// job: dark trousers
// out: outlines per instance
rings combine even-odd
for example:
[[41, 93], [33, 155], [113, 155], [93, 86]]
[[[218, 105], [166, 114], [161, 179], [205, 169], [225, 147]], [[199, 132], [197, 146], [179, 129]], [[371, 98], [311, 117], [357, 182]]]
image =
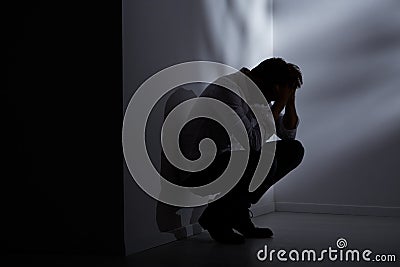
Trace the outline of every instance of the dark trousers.
[[[258, 202], [268, 189], [300, 164], [304, 155], [304, 149], [301, 143], [297, 140], [280, 140], [276, 142], [276, 147], [274, 159], [270, 170], [267, 176], [259, 187], [254, 192], [249, 192], [249, 186], [259, 160], [260, 151], [251, 151], [248, 164], [242, 177], [232, 190], [224, 196], [217, 200], [209, 204], [206, 211], [224, 220], [234, 220], [236, 215], [244, 209], [248, 209], [250, 205]], [[223, 153], [217, 156], [216, 161], [225, 162], [229, 159], [229, 153]], [[216, 172], [220, 172], [220, 170], [216, 170]]]

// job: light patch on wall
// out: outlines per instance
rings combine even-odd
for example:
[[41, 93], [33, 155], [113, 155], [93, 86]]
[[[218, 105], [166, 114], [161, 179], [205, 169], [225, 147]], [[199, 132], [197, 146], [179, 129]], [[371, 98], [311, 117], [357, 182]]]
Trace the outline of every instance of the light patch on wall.
[[399, 2], [390, 0], [319, 1], [299, 0], [295, 1], [282, 0], [275, 1], [274, 24], [274, 54], [299, 65], [304, 75], [304, 86], [298, 92], [298, 107], [301, 120], [298, 136], [305, 144], [306, 152], [303, 164], [275, 188], [277, 202], [323, 203], [350, 205], [360, 205], [400, 207], [400, 200], [397, 189], [399, 185], [397, 159], [397, 152], [400, 148], [399, 143], [393, 141], [400, 135], [400, 77], [400, 37], [398, 30], [400, 23]]
[[[203, 1], [208, 24], [206, 25], [209, 35], [209, 40], [213, 44], [210, 46], [217, 50], [222, 57], [223, 64], [224, 63], [237, 68], [244, 66], [253, 67], [260, 62], [265, 59], [273, 56], [273, 0], [251, 0], [247, 1], [237, 0], [229, 0], [221, 1], [207, 0]], [[202, 54], [210, 52], [202, 49]]]

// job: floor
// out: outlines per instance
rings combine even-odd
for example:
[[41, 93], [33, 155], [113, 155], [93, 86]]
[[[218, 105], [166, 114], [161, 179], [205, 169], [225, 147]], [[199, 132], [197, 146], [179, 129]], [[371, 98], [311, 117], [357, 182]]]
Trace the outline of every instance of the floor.
[[[400, 217], [378, 217], [320, 214], [276, 212], [252, 219], [256, 225], [270, 227], [274, 232], [274, 238], [268, 239], [247, 240], [244, 245], [224, 245], [213, 242], [207, 232], [179, 241], [168, 244], [129, 256], [125, 261], [126, 266], [308, 266], [312, 265], [325, 266], [400, 266]], [[373, 259], [376, 254], [395, 254], [397, 262], [361, 262], [331, 261], [326, 253], [323, 261], [317, 262], [302, 261], [298, 262], [292, 261], [287, 257], [291, 250], [296, 249], [301, 253], [303, 249], [314, 249], [318, 254], [324, 249], [337, 249], [336, 241], [340, 238], [345, 238], [348, 246], [342, 249], [343, 251], [359, 249], [360, 254], [367, 249], [373, 252], [369, 258]], [[286, 257], [289, 261], [283, 262], [279, 261], [275, 254], [271, 260], [259, 261], [256, 253], [266, 245], [268, 251], [273, 249], [278, 250], [283, 249], [287, 251]], [[264, 253], [259, 256], [263, 257]]]
[[[296, 266], [377, 266], [400, 266], [400, 217], [379, 217], [321, 214], [277, 212], [253, 218], [256, 225], [270, 227], [274, 232], [274, 238], [267, 239], [247, 240], [245, 244], [239, 245], [222, 245], [211, 240], [207, 232], [185, 239], [167, 244], [122, 258], [112, 258], [104, 256], [43, 254], [39, 255], [13, 255], [10, 262], [15, 262], [14, 266], [92, 266], [135, 267], [148, 266], [152, 267], [163, 266], [171, 267], [186, 266]], [[321, 251], [330, 247], [337, 249], [337, 241], [340, 237], [346, 239], [348, 246], [341, 251], [353, 250], [357, 249], [362, 252], [366, 249], [372, 250], [371, 258], [377, 254], [396, 254], [396, 262], [361, 262], [330, 261], [326, 253], [324, 260], [319, 262], [300, 261], [296, 262], [290, 260], [288, 256], [291, 250], [297, 249], [300, 253], [305, 249], [314, 249], [318, 256]], [[287, 253], [288, 261], [284, 262], [278, 260], [275, 252], [271, 262], [269, 258], [264, 261], [257, 260], [257, 253], [267, 245], [267, 251], [284, 249]], [[263, 250], [259, 257], [266, 255]]]

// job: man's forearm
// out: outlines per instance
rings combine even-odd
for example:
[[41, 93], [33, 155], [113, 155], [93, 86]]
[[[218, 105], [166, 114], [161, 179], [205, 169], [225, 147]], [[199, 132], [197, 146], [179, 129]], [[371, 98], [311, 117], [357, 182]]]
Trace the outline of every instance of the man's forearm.
[[277, 101], [272, 105], [271, 110], [271, 111], [273, 115], [275, 123], [277, 123], [279, 118], [280, 114], [285, 106], [283, 105], [285, 104], [280, 103]]
[[284, 127], [288, 130], [294, 129], [297, 127], [298, 117], [295, 105], [295, 102], [294, 95], [288, 102], [285, 108], [285, 112], [283, 117], [283, 121]]

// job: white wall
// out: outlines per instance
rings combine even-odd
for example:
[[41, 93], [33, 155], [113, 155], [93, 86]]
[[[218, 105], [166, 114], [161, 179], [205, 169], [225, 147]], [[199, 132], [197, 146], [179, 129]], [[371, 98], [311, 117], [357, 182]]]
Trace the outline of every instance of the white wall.
[[[239, 68], [246, 66], [251, 68], [264, 59], [272, 56], [272, 22], [270, 0], [260, 0], [244, 1], [240, 0], [222, 1], [207, 0], [201, 1], [173, 0], [149, 0], [143, 1], [123, 0], [123, 49], [124, 71], [124, 108], [128, 103], [130, 98], [141, 83], [152, 75], [166, 67], [182, 62], [196, 60], [207, 60], [220, 62]], [[156, 222], [156, 201], [151, 198], [138, 188], [125, 168], [125, 236], [126, 250], [128, 254], [158, 245], [176, 239], [172, 234], [159, 232]], [[262, 201], [256, 212], [265, 209], [272, 209], [272, 195], [268, 194]], [[184, 225], [190, 223], [187, 217], [191, 210], [182, 210]], [[155, 153], [159, 153], [155, 147]]]
[[306, 152], [303, 164], [275, 187], [276, 210], [284, 210], [362, 214], [395, 215], [400, 216], [400, 180], [399, 167], [400, 133], [400, 2], [389, 0], [341, 0], [337, 1], [281, 0], [274, 2], [274, 55], [283, 57], [300, 65], [304, 75], [304, 87], [299, 90], [297, 97], [301, 122], [298, 133], [305, 146]]

